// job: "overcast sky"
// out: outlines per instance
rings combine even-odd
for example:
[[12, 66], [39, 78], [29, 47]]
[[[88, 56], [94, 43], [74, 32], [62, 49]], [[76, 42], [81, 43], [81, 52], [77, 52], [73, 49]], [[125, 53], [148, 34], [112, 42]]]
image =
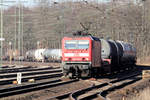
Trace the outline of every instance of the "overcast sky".
[[[3, 7], [7, 7], [7, 6], [10, 6], [19, 3], [19, 1], [22, 2], [25, 6], [33, 6], [37, 4], [39, 0], [3, 0]], [[50, 0], [51, 2], [84, 1], [84, 0]], [[87, 0], [89, 3], [90, 1], [97, 1], [97, 2], [109, 2], [110, 0]], [[1, 4], [1, 3], [0, 3]], [[1, 5], [0, 6], [1, 6]]]

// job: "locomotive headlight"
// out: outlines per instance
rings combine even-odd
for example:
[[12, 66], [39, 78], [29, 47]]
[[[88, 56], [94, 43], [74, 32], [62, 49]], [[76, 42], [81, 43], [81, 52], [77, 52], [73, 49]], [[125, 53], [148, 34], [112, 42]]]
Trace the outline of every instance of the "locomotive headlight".
[[65, 58], [65, 60], [68, 60], [68, 58]]
[[82, 58], [82, 61], [86, 61], [90, 59], [87, 58]]
[[90, 59], [86, 58], [84, 59], [88, 60]]
[[65, 61], [71, 61], [73, 59], [69, 58], [65, 58]]

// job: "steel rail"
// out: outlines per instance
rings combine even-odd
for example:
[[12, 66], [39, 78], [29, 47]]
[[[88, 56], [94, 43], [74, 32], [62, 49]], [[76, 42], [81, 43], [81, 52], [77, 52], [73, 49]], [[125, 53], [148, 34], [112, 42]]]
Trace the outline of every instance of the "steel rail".
[[5, 73], [12, 73], [21, 72], [32, 71], [36, 71], [40, 70], [38, 71], [45, 70], [56, 69], [60, 69], [58, 68], [49, 67], [45, 68], [28, 68], [30, 69], [22, 68], [14, 68], [8, 69], [10, 68], [6, 69], [2, 69], [0, 70], [0, 74]]
[[58, 80], [46, 81], [47, 82], [34, 83], [32, 84], [19, 86], [13, 87], [8, 88], [0, 89], [0, 97], [6, 97], [14, 95], [23, 94], [24, 93], [31, 92], [44, 89], [49, 88], [55, 87], [61, 85], [63, 85], [71, 83], [78, 81], [79, 80], [75, 80], [63, 81], [60, 79], [56, 79]]
[[[78, 97], [81, 95], [86, 93], [87, 92], [91, 91], [95, 89], [96, 91], [96, 89], [111, 85], [113, 85], [110, 87], [112, 88], [116, 86], [112, 84], [114, 84], [118, 82], [121, 82], [122, 81], [130, 78], [133, 77], [140, 75], [138, 72], [137, 74], [131, 75], [123, 78], [112, 80], [113, 81], [103, 83], [99, 85], [94, 85], [87, 88], [78, 90], [74, 92], [71, 94], [70, 93], [69, 99], [72, 100], [77, 100], [77, 96]], [[80, 100], [86, 100], [90, 98], [90, 99], [94, 97], [100, 93], [98, 92], [94, 93], [93, 94], [93, 95], [88, 96]], [[104, 97], [100, 95], [99, 98], [103, 100], [105, 100], [101, 98], [105, 98]], [[135, 79], [134, 81], [132, 80], [134, 82], [142, 78], [137, 78], [137, 80]], [[128, 83], [130, 83], [129, 81]]]
[[55, 96], [54, 96], [50, 98], [45, 100], [51, 100], [55, 99], [62, 100], [68, 98], [69, 96], [72, 92], [69, 92]]
[[118, 85], [114, 85], [105, 90], [104, 90], [101, 92], [97, 92], [82, 98], [79, 100], [91, 100], [97, 98], [99, 98], [101, 100], [107, 100], [106, 95], [110, 92], [123, 87], [127, 85], [131, 84], [141, 79], [142, 78], [137, 78], [132, 80], [131, 80], [127, 82], [123, 82], [122, 84]]
[[[33, 75], [42, 74], [51, 73], [58, 72], [62, 72], [62, 70], [60, 69], [53, 69], [47, 70], [48, 69], [40, 71], [39, 70], [35, 71], [34, 71], [21, 72], [22, 74], [22, 76], [26, 76], [29, 75], [27, 76]], [[5, 78], [9, 78], [12, 77], [10, 78], [15, 77], [17, 76], [17, 73], [6, 73], [8, 74], [4, 73], [6, 74], [0, 74], [0, 79]]]
[[[61, 77], [63, 74], [59, 72], [55, 73], [47, 74], [42, 75], [28, 76], [26, 76], [22, 77], [22, 82], [26, 82], [30, 79], [39, 80], [52, 78], [57, 77]], [[11, 79], [6, 79], [0, 80], [0, 85], [5, 85], [12, 84], [13, 81], [16, 81], [16, 78], [9, 78]]]

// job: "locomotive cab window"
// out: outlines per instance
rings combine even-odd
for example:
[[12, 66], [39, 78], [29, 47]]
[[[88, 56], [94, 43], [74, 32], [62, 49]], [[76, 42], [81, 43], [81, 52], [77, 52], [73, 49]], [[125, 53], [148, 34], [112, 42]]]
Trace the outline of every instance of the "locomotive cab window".
[[87, 40], [66, 40], [65, 43], [65, 48], [68, 49], [88, 49], [89, 47], [89, 41]]
[[66, 40], [65, 43], [65, 48], [68, 49], [75, 49], [76, 47], [76, 41], [74, 40]]
[[78, 49], [88, 49], [89, 47], [89, 41], [85, 40], [79, 40], [78, 43]]

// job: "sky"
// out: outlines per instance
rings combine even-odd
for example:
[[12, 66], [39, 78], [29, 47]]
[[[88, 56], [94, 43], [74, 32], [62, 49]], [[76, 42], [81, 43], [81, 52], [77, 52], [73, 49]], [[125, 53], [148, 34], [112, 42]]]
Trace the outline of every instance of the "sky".
[[[23, 6], [32, 7], [34, 6], [40, 1], [42, 0], [1, 0], [0, 2], [0, 9], [2, 6], [2, 4], [4, 9], [5, 7], [7, 10], [8, 7], [19, 3], [19, 1], [25, 5]], [[103, 2], [109, 2], [112, 0], [48, 0], [53, 3], [54, 2], [60, 2], [65, 1], [63, 2], [72, 1], [85, 1], [92, 2], [90, 1]], [[1, 2], [1, 1], [3, 1], [3, 5]], [[132, 0], [135, 1], [137, 0]]]
[[[9, 6], [15, 5], [15, 4], [19, 3], [19, 1], [25, 5], [26, 6], [30, 6], [28, 7], [33, 6], [37, 4], [39, 0], [3, 0], [3, 7], [6, 8]], [[72, 1], [84, 1], [82, 0], [49, 0], [52, 2], [60, 2], [65, 1], [63, 2]], [[92, 1], [103, 2], [108, 2], [111, 0], [87, 0], [88, 2]], [[0, 6], [2, 6], [2, 3], [0, 3]]]

